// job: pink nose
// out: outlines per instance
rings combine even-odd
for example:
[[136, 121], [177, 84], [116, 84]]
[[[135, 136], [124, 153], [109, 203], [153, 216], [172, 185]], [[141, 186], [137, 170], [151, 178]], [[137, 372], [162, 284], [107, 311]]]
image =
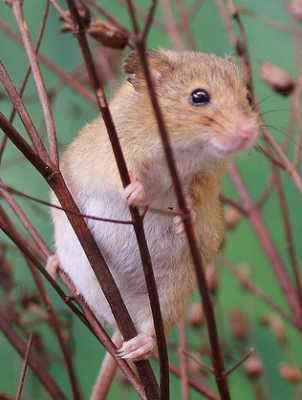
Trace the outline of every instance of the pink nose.
[[255, 138], [257, 133], [257, 130], [254, 122], [250, 120], [246, 120], [248, 121], [245, 121], [238, 123], [235, 129], [235, 133], [238, 137], [240, 139], [245, 142], [249, 141]]

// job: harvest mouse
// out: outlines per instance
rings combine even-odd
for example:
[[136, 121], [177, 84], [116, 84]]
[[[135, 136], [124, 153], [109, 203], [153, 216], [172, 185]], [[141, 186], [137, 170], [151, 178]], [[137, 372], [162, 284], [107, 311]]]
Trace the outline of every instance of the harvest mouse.
[[[85, 126], [64, 153], [61, 163], [61, 171], [69, 189], [82, 213], [115, 220], [130, 220], [129, 205], [150, 205], [144, 219], [144, 227], [153, 265], [165, 331], [169, 331], [184, 313], [189, 298], [196, 286], [195, 272], [186, 240], [181, 233], [181, 223], [168, 216], [169, 210], [176, 211], [178, 207], [141, 64], [138, 52], [132, 52], [125, 61], [123, 70], [131, 75], [116, 93], [109, 105], [128, 167], [131, 171], [132, 183], [123, 190], [106, 129], [101, 116]], [[195, 231], [204, 265], [208, 264], [216, 254], [223, 237], [223, 219], [219, 193], [222, 176], [230, 159], [235, 153], [248, 149], [255, 143], [258, 133], [258, 113], [251, 101], [246, 83], [239, 69], [229, 57], [222, 58], [215, 55], [188, 51], [159, 50], [147, 52], [148, 63], [161, 110], [169, 136], [173, 153], [183, 190], [195, 221]], [[136, 360], [148, 357], [155, 347], [153, 321], [135, 235], [132, 226], [92, 220], [87, 219], [87, 223], [109, 267], [139, 334], [138, 336], [123, 344], [120, 353], [123, 357]], [[116, 327], [113, 315], [82, 249], [63, 211], [51, 209], [55, 230], [56, 251], [61, 269], [65, 272], [98, 318], [104, 323]], [[157, 213], [158, 208], [167, 213]]]

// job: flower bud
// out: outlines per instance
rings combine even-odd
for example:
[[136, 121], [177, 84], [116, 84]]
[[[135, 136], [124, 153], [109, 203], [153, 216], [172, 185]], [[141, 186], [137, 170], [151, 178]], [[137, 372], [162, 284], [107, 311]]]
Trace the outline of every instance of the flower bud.
[[284, 325], [280, 316], [276, 315], [274, 315], [273, 317], [272, 315], [270, 322], [270, 326], [277, 340], [280, 344], [284, 344], [285, 343], [287, 339], [287, 334]]
[[237, 340], [243, 340], [247, 338], [249, 333], [249, 329], [247, 321], [245, 317], [240, 309], [232, 309], [229, 315], [229, 321], [232, 334]]
[[107, 47], [118, 49], [122, 49], [126, 46], [128, 42], [128, 38], [116, 28], [116, 27], [105, 21], [100, 19], [95, 19], [91, 21], [87, 31], [91, 37], [98, 41], [102, 44]]
[[210, 264], [206, 267], [205, 272], [205, 276], [207, 284], [208, 290], [212, 293], [214, 293], [216, 291], [218, 283], [218, 276], [217, 271], [214, 265], [212, 264]]
[[302, 22], [302, 0], [294, 0], [290, 3], [289, 8], [290, 12], [292, 16], [292, 17], [301, 22]]
[[196, 302], [191, 305], [189, 315], [189, 321], [192, 327], [200, 327], [204, 322], [205, 318], [202, 305], [200, 302]]
[[268, 62], [265, 61], [261, 63], [259, 77], [264, 82], [269, 86], [276, 92], [286, 95], [290, 94], [293, 90], [295, 85], [290, 75], [284, 70]]
[[240, 211], [235, 207], [231, 205], [227, 207], [225, 211], [225, 220], [228, 228], [230, 229], [236, 226], [237, 222], [238, 222], [241, 215]]
[[283, 378], [287, 381], [291, 383], [297, 383], [300, 381], [301, 377], [301, 373], [298, 367], [297, 367], [293, 365], [287, 364], [283, 363], [285, 364], [280, 364], [279, 368], [279, 372], [282, 377]]
[[248, 377], [253, 378], [260, 376], [263, 372], [263, 365], [261, 359], [257, 356], [250, 356], [245, 363], [245, 373]]

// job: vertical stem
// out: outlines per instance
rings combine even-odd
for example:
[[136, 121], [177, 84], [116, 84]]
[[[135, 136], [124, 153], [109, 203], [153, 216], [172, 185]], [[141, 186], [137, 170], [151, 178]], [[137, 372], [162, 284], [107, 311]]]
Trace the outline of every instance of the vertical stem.
[[146, 57], [145, 46], [144, 42], [137, 40], [136, 44], [138, 49], [148, 88], [150, 97], [158, 124], [159, 132], [161, 137], [166, 158], [172, 181], [179, 207], [184, 217], [183, 221], [188, 242], [196, 272], [198, 286], [203, 302], [208, 328], [208, 332], [212, 353], [212, 362], [214, 369], [214, 373], [216, 381], [222, 400], [231, 400], [227, 380], [224, 371], [225, 371], [222, 354], [219, 342], [217, 329], [213, 306], [211, 301], [210, 294], [208, 290], [201, 257], [197, 242], [195, 237], [189, 211], [187, 209], [176, 167], [169, 141], [168, 135], [156, 96], [155, 90], [153, 85]]
[[[40, 359], [32, 353], [28, 356], [28, 363], [30, 367], [41, 382], [46, 390], [54, 400], [67, 400], [67, 398], [60, 388], [58, 387], [56, 383], [47, 372], [45, 368], [45, 364], [40, 361]], [[0, 330], [13, 346], [17, 351], [24, 360], [26, 354], [27, 346], [22, 338], [11, 326], [0, 312]]]
[[50, 150], [50, 155], [52, 160], [55, 165], [58, 165], [58, 153], [55, 129], [53, 118], [46, 90], [43, 79], [37, 59], [36, 53], [31, 41], [30, 37], [23, 15], [22, 6], [22, 2], [19, 0], [12, 0], [12, 9], [14, 13], [21, 35], [23, 42], [24, 47], [28, 57], [33, 75], [36, 85], [38, 93], [44, 116], [47, 131]]
[[234, 163], [232, 163], [229, 168], [230, 174], [238, 192], [242, 199], [248, 212], [248, 216], [250, 221], [265, 252], [265, 253], [271, 264], [281, 288], [295, 318], [296, 323], [302, 330], [302, 313], [300, 301], [295, 290], [292, 285], [289, 279], [286, 271], [277, 249], [276, 249], [268, 231], [254, 203], [246, 189], [239, 173]]
[[15, 398], [15, 400], [20, 400], [23, 387], [24, 383], [25, 376], [28, 364], [28, 360], [31, 349], [33, 337], [31, 333], [29, 337], [29, 338], [25, 355], [23, 363], [23, 367], [22, 370], [18, 387], [17, 392]]
[[[145, 236], [143, 224], [143, 218], [140, 214], [137, 208], [131, 207], [130, 212], [134, 222], [134, 228], [137, 240], [146, 281], [147, 288], [151, 307], [158, 346], [162, 355], [162, 360], [165, 360], [165, 371], [168, 371], [167, 364], [167, 352], [163, 325], [158, 294], [150, 255]], [[91, 82], [97, 96], [100, 109], [112, 146], [123, 186], [127, 186], [130, 182], [127, 166], [124, 158], [115, 127], [108, 105], [102, 84], [99, 80], [86, 38], [85, 34], [81, 33], [82, 29], [80, 29], [77, 35], [82, 52], [89, 74]], [[169, 395], [168, 386], [166, 382], [168, 382], [168, 373], [164, 373], [164, 379], [160, 379], [163, 386], [161, 389], [161, 400], [168, 399]], [[77, 10], [74, 5], [73, 0], [68, 0], [69, 7], [79, 27], [83, 29]], [[129, 9], [132, 14], [136, 13], [130, 1]], [[150, 388], [145, 388], [147, 396]], [[134, 29], [139, 29], [137, 24]], [[154, 8], [152, 7], [152, 15]]]
[[[125, 340], [128, 340], [137, 335], [136, 330], [109, 269], [93, 237], [79, 211], [59, 171], [50, 166], [38, 157], [28, 144], [18, 133], [0, 111], [0, 127], [7, 135], [17, 147], [41, 174], [52, 188], [63, 208], [72, 212], [66, 214], [94, 272], [102, 290], [110, 306], [119, 328]], [[141, 361], [137, 363], [137, 368], [149, 399], [158, 399], [158, 389], [155, 377], [148, 361]]]
[[181, 399], [184, 400], [189, 400], [189, 389], [188, 370], [187, 357], [186, 350], [187, 352], [186, 333], [186, 326], [184, 318], [182, 318], [179, 323], [179, 350], [178, 350], [180, 362], [181, 384]]

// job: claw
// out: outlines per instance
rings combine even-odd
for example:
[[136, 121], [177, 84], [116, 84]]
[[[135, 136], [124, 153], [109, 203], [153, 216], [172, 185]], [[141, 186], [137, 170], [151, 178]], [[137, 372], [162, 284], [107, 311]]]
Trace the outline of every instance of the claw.
[[145, 333], [141, 333], [136, 336], [128, 341], [123, 343], [122, 347], [117, 351], [117, 355], [122, 358], [128, 360], [135, 361], [146, 360], [152, 353], [155, 347], [155, 342], [151, 335]]

